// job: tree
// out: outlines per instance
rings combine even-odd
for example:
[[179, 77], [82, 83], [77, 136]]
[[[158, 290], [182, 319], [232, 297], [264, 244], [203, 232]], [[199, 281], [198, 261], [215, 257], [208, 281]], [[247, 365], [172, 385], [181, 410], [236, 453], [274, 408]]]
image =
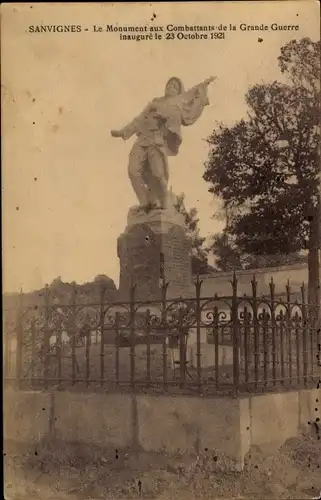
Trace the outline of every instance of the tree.
[[213, 236], [207, 249], [207, 251], [216, 257], [216, 265], [218, 269], [222, 271], [256, 269], [264, 267], [275, 267], [283, 265], [306, 262], [308, 258], [299, 252], [287, 254], [278, 253], [273, 255], [255, 254], [245, 253], [237, 244], [236, 237], [231, 232], [231, 226], [233, 229], [233, 222], [235, 218], [239, 214], [233, 205], [223, 204], [222, 208], [215, 213], [215, 218], [221, 221], [225, 221], [225, 227], [223, 231]]
[[208, 250], [216, 257], [216, 267], [220, 270], [226, 272], [232, 270], [239, 270], [244, 268], [242, 261], [242, 256], [240, 250], [233, 246], [227, 238], [227, 234], [225, 230], [224, 232], [214, 235], [211, 242]]
[[318, 93], [320, 90], [320, 42], [313, 43], [309, 38], [304, 38], [299, 41], [293, 40], [281, 48], [281, 53], [278, 59], [279, 65], [282, 73], [286, 73], [293, 85], [297, 87], [303, 87], [308, 90], [309, 90], [312, 95]]
[[321, 45], [320, 41], [313, 44], [309, 38], [305, 38], [298, 42], [294, 40], [281, 48], [281, 54], [278, 59], [281, 71], [287, 74], [294, 86], [306, 89], [311, 97], [311, 101], [316, 103], [315, 110], [319, 118], [316, 126], [317, 130], [317, 162], [319, 163], [318, 182], [316, 183], [319, 190], [319, 194], [309, 217], [310, 226], [309, 229], [309, 256], [308, 260], [309, 266], [309, 293], [310, 299], [320, 305], [321, 301], [320, 290], [320, 265], [321, 227], [321, 191], [320, 187], [321, 177], [320, 154], [320, 52]]
[[204, 246], [205, 238], [200, 236], [200, 232], [198, 227], [199, 221], [197, 217], [197, 209], [193, 208], [187, 211], [185, 204], [185, 194], [181, 194], [176, 197], [175, 207], [177, 211], [183, 215], [185, 220], [185, 225], [187, 233], [187, 237], [189, 238], [192, 250], [192, 271], [193, 275], [202, 274], [206, 274], [215, 270], [208, 264], [207, 252]]
[[[116, 294], [116, 287], [114, 281], [106, 275], [97, 275], [93, 281], [81, 284], [65, 282], [62, 281], [61, 277], [58, 277], [53, 280], [49, 286], [50, 300], [64, 304], [69, 304], [73, 299], [74, 293], [76, 293], [76, 298], [77, 302], [81, 303], [100, 302], [102, 287], [104, 290], [104, 300], [115, 300]], [[45, 288], [32, 294], [35, 299], [40, 296], [41, 300], [45, 294]]]
[[[317, 232], [319, 207], [318, 183], [320, 152], [318, 148], [320, 137], [320, 104], [317, 79], [320, 73], [320, 42], [315, 43], [308, 39], [304, 39], [299, 42], [293, 41], [283, 47], [279, 59], [280, 70], [288, 77], [288, 84], [276, 82], [256, 85], [249, 90], [245, 97], [249, 110], [247, 119], [241, 120], [229, 129], [222, 124], [212, 134], [208, 140], [210, 147], [209, 158], [205, 165], [204, 180], [210, 183], [209, 191], [222, 199], [224, 204], [231, 204], [239, 210], [239, 214], [234, 216], [229, 228], [229, 233], [235, 237], [235, 243], [242, 253], [267, 256], [280, 254], [289, 255], [307, 249], [309, 253], [309, 265], [310, 285], [318, 272], [318, 263], [316, 259], [320, 238]], [[315, 300], [315, 286], [313, 291], [310, 286], [310, 299]], [[284, 140], [285, 148], [280, 147], [280, 140]]]
[[213, 237], [208, 250], [216, 257], [216, 267], [220, 270], [226, 272], [233, 270], [247, 270], [265, 267], [267, 268], [306, 262], [308, 258], [304, 255], [302, 255], [298, 252], [287, 254], [266, 255], [260, 254], [246, 254], [239, 248], [231, 235], [227, 240], [226, 236], [226, 232], [222, 232]]

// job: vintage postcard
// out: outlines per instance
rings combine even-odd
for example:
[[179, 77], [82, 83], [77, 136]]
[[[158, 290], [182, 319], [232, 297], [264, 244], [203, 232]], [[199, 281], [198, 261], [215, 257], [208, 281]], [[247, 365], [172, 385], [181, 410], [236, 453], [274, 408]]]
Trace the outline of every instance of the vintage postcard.
[[6, 499], [78, 500], [117, 499], [214, 499], [319, 498], [321, 494], [321, 399], [320, 232], [321, 220], [320, 183], [320, 34], [319, 3], [313, 0], [265, 1], [228, 2], [2, 3], [1, 10], [3, 273], [4, 450]]

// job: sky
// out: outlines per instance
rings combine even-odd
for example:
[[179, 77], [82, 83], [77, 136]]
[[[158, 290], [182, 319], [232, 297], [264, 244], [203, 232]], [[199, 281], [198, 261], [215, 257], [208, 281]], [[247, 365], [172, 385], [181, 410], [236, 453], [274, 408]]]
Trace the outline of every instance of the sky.
[[[198, 208], [201, 235], [206, 237], [222, 229], [222, 223], [212, 218], [220, 205], [208, 191], [209, 186], [202, 178], [208, 154], [206, 139], [220, 121], [229, 127], [246, 115], [245, 94], [251, 85], [282, 79], [277, 60], [281, 46], [291, 40], [309, 36], [314, 42], [320, 38], [318, 3], [313, 1], [191, 3], [81, 4], [2, 4], [2, 85], [3, 136], [2, 143], [3, 164], [2, 177], [3, 228], [3, 292], [27, 291], [39, 288], [59, 275], [64, 281], [89, 282], [98, 274], [106, 274], [118, 283], [119, 267], [116, 249], [118, 236], [125, 230], [128, 209], [137, 203], [127, 175], [128, 156], [134, 139], [125, 142], [110, 137], [110, 130], [123, 127], [137, 115], [152, 98], [162, 95], [168, 78], [175, 75], [182, 79], [186, 89], [212, 75], [218, 78], [209, 90], [210, 104], [196, 124], [183, 129], [183, 142], [178, 156], [170, 159], [170, 185], [175, 193], [185, 193], [186, 206]], [[205, 40], [120, 41], [118, 33], [92, 32], [92, 25], [116, 24], [122, 25], [213, 24], [259, 24], [299, 25], [299, 31], [227, 31], [225, 39]], [[28, 33], [28, 25], [78, 24], [90, 30], [79, 33]]]

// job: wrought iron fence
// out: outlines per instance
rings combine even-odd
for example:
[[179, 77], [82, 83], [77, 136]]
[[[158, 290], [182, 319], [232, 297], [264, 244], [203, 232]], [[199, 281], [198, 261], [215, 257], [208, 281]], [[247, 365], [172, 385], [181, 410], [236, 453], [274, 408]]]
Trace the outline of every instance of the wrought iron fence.
[[78, 303], [76, 286], [66, 303], [57, 303], [49, 288], [45, 292], [42, 304], [24, 307], [22, 294], [18, 311], [4, 311], [4, 378], [7, 383], [16, 383], [19, 388], [36, 387], [65, 389], [116, 390], [152, 390], [168, 392], [186, 392], [200, 394], [222, 394], [286, 389], [318, 383], [320, 373], [320, 332], [317, 306], [307, 304], [304, 284], [301, 289], [301, 300], [291, 301], [291, 285], [287, 285], [283, 297], [276, 295], [273, 280], [269, 283], [270, 292], [268, 297], [259, 296], [255, 276], [251, 282], [252, 296], [238, 296], [238, 283], [235, 274], [231, 282], [231, 296], [202, 297], [202, 281], [196, 280], [194, 297], [171, 300], [167, 297], [167, 284], [162, 285], [162, 297], [161, 301], [141, 302], [135, 300], [135, 287], [131, 288], [130, 302], [107, 302], [102, 288], [99, 303]]

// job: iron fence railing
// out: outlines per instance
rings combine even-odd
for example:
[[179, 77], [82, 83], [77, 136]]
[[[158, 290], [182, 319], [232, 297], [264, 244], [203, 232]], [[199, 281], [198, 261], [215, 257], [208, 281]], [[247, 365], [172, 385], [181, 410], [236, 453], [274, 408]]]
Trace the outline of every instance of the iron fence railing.
[[34, 387], [66, 389], [75, 388], [98, 390], [154, 390], [168, 392], [174, 391], [208, 394], [228, 394], [237, 392], [288, 389], [317, 383], [320, 375], [320, 332], [317, 306], [307, 304], [304, 284], [301, 289], [301, 300], [291, 301], [291, 289], [288, 283], [283, 298], [276, 295], [274, 282], [270, 281], [270, 293], [268, 297], [259, 296], [255, 276], [251, 282], [252, 296], [238, 296], [238, 280], [234, 274], [231, 284], [231, 295], [227, 297], [202, 297], [202, 281], [196, 280], [194, 297], [171, 300], [167, 296], [168, 285], [162, 285], [162, 297], [160, 301], [141, 302], [135, 300], [135, 287], [131, 288], [130, 302], [106, 302], [103, 287], [99, 303], [83, 303], [77, 302], [77, 287], [64, 303], [57, 303], [54, 294], [47, 288], [42, 303], [24, 308], [22, 293], [18, 310], [4, 312], [4, 378], [7, 383], [16, 383], [19, 388]]

